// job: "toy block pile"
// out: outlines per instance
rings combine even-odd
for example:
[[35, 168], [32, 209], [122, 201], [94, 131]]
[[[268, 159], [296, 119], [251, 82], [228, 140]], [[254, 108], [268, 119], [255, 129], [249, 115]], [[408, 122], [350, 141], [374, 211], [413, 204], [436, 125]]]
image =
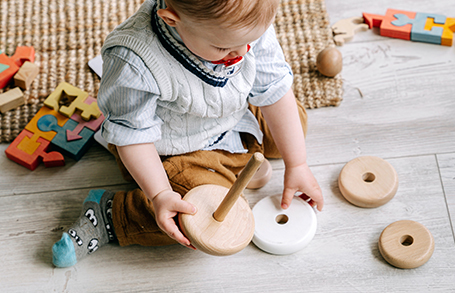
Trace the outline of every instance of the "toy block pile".
[[0, 112], [4, 113], [10, 110], [25, 104], [24, 96], [20, 88], [24, 90], [28, 90], [33, 80], [35, 79], [39, 72], [39, 67], [33, 63], [35, 58], [35, 51], [33, 47], [29, 46], [17, 46], [14, 56], [9, 57], [4, 53], [0, 52], [0, 88], [2, 89], [7, 86], [10, 82], [14, 80], [15, 88], [0, 94]]
[[[33, 171], [39, 164], [42, 161], [46, 167], [61, 166], [65, 164], [63, 154], [76, 160], [80, 159], [92, 143], [95, 132], [99, 129], [104, 118], [97, 105], [96, 99], [90, 97], [88, 93], [63, 81], [44, 101], [44, 105], [5, 151], [8, 158]], [[68, 106], [62, 105], [65, 101], [70, 103]]]
[[455, 31], [455, 18], [447, 17], [443, 15], [431, 13], [419, 13], [393, 9], [387, 9], [385, 16], [367, 13], [363, 13], [363, 17], [354, 17], [349, 19], [341, 20], [333, 25], [332, 28], [334, 35], [334, 40], [337, 45], [343, 45], [345, 41], [349, 41], [354, 35], [356, 31], [365, 30], [365, 27], [369, 28], [378, 27], [382, 36], [414, 41], [423, 42], [448, 46], [452, 46], [453, 42], [453, 34]]

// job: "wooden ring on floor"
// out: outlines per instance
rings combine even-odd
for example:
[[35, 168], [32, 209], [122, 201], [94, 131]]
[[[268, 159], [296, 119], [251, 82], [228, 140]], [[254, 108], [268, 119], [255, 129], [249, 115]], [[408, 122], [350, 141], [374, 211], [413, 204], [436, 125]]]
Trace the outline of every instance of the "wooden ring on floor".
[[416, 268], [426, 263], [432, 255], [434, 250], [434, 240], [432, 235], [428, 229], [423, 225], [417, 222], [408, 220], [403, 220], [392, 223], [384, 229], [380, 236], [378, 246], [381, 254], [387, 262], [396, 267], [406, 269]]
[[360, 207], [371, 208], [380, 206], [391, 200], [395, 195], [398, 188], [398, 177], [396, 172], [390, 163], [380, 158], [372, 156], [363, 156], [352, 160], [345, 165], [341, 171], [338, 180], [339, 189], [346, 200], [355, 205]]

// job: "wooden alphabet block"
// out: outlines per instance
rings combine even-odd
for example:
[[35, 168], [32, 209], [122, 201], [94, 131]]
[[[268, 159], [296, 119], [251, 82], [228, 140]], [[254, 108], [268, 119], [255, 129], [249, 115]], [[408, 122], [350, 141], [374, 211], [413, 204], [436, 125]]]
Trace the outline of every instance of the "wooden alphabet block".
[[0, 64], [2, 64], [8, 66], [7, 68], [3, 67], [4, 70], [0, 73], [0, 88], [3, 88], [8, 84], [19, 69], [19, 67], [7, 56], [3, 53], [1, 54], [0, 55]]
[[30, 85], [39, 73], [39, 67], [35, 64], [28, 61], [25, 61], [14, 77], [14, 81], [16, 86], [20, 87], [25, 90], [29, 89]]
[[27, 152], [18, 147], [21, 142], [25, 139], [29, 139], [30, 141], [34, 134], [24, 129], [19, 135], [10, 145], [5, 151], [6, 156], [10, 159], [19, 164], [33, 171], [38, 165], [42, 160], [46, 167], [62, 166], [65, 164], [63, 156], [57, 152], [46, 152], [49, 146], [50, 142], [39, 137], [37, 141], [38, 145], [32, 153]]
[[35, 59], [35, 51], [33, 47], [31, 46], [18, 46], [16, 49], [15, 53], [11, 58], [11, 59], [18, 67], [22, 66], [24, 62], [28, 61], [33, 63]]
[[1, 94], [0, 95], [0, 113], [4, 113], [10, 110], [25, 104], [24, 96], [21, 90], [17, 87], [16, 88], [9, 90], [8, 91]]

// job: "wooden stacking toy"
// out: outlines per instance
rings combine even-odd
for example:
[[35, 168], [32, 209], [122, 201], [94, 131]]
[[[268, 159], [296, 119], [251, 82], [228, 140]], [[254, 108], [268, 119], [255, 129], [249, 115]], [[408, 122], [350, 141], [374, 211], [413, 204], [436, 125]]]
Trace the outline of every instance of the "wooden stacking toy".
[[260, 153], [255, 153], [230, 189], [216, 185], [202, 185], [192, 189], [182, 198], [197, 207], [197, 213], [193, 215], [187, 214], [179, 214], [179, 223], [181, 229], [194, 247], [206, 253], [217, 256], [230, 255], [238, 252], [247, 246], [250, 242], [254, 234], [254, 218], [251, 210], [246, 200], [240, 196], [255, 173], [264, 160], [264, 156]]
[[338, 180], [339, 189], [344, 197], [351, 203], [360, 207], [371, 208], [380, 206], [386, 203], [392, 199], [396, 193], [398, 188], [398, 177], [394, 168], [386, 161], [380, 158], [372, 156], [363, 156], [355, 159], [349, 162], [345, 165], [340, 173]]
[[266, 197], [259, 201], [253, 208], [253, 213], [256, 224], [253, 243], [261, 249], [269, 253], [280, 255], [295, 253], [308, 245], [315, 235], [317, 226], [317, 221], [315, 213], [312, 207], [306, 201], [299, 197], [294, 197], [289, 208], [285, 210], [281, 208], [281, 194]]
[[418, 222], [407, 220], [403, 220], [392, 223], [384, 229], [380, 236], [378, 246], [381, 254], [387, 262], [396, 267], [406, 269], [410, 269], [418, 267], [426, 263], [432, 255], [434, 250], [434, 240], [432, 235], [428, 229]]
[[270, 180], [272, 176], [272, 167], [269, 161], [265, 159], [264, 160], [263, 162], [254, 175], [251, 179], [246, 187], [248, 189], [258, 189], [262, 187], [267, 184]]

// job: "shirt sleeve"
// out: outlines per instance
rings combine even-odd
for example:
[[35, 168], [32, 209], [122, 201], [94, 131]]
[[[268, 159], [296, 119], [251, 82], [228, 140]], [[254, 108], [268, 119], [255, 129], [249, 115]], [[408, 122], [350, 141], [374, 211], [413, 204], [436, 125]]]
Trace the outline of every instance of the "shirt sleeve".
[[252, 47], [256, 62], [256, 77], [251, 91], [249, 95], [249, 103], [250, 103], [256, 106], [265, 106], [273, 104], [282, 98], [292, 86], [293, 78], [292, 70], [289, 65], [285, 60], [282, 49], [277, 39], [273, 25], [271, 25], [267, 30]]
[[106, 118], [102, 125], [102, 136], [109, 143], [120, 146], [134, 144], [155, 142], [161, 138], [161, 130], [162, 120], [157, 117], [155, 113], [160, 92], [156, 82], [151, 73], [147, 68], [140, 57], [130, 50], [124, 47], [114, 47], [105, 51], [103, 55], [103, 74], [98, 95], [98, 104], [100, 109]]

